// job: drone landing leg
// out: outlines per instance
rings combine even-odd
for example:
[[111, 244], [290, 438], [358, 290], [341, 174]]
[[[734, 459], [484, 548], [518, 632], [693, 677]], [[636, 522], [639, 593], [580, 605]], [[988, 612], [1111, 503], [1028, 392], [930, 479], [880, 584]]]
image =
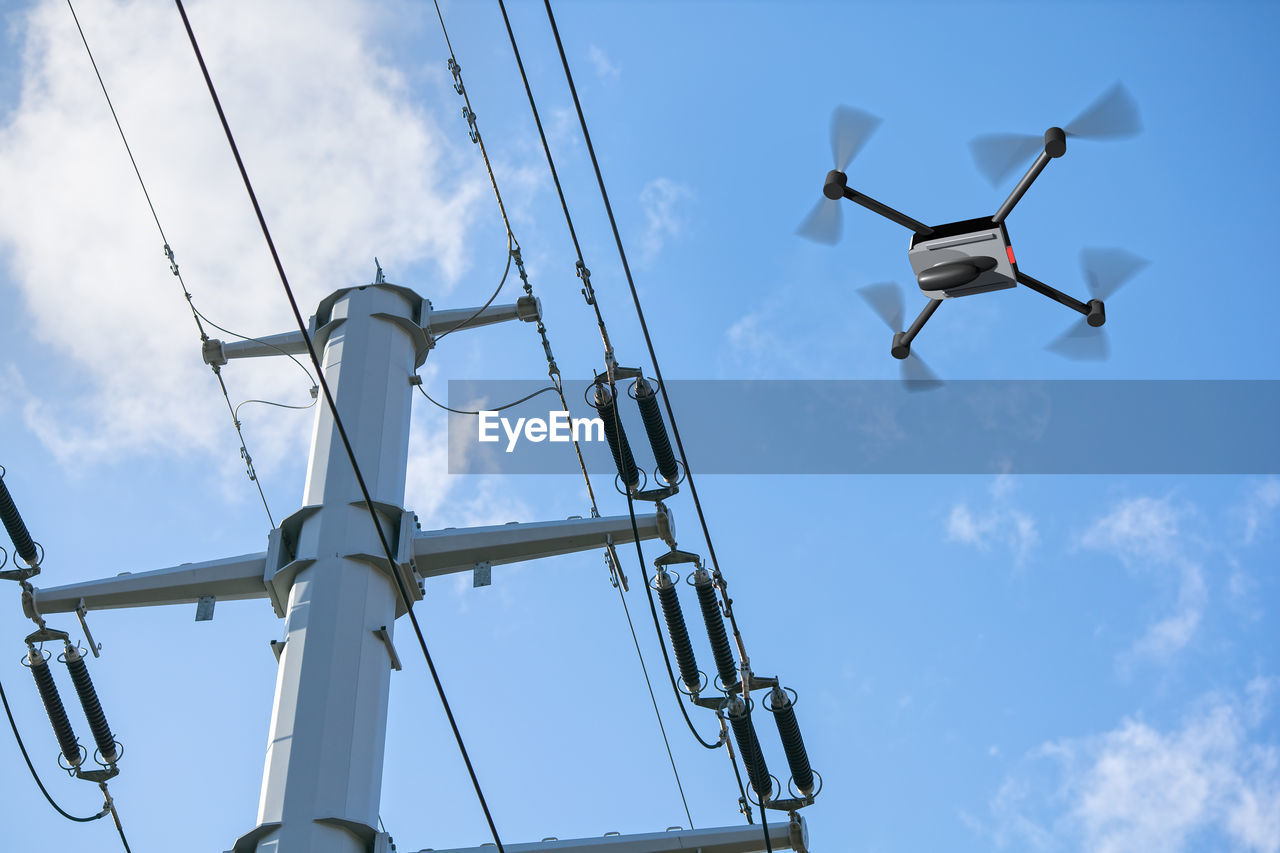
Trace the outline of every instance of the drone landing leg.
[[930, 299], [924, 308], [920, 312], [907, 331], [895, 333], [891, 349], [891, 353], [895, 358], [904, 359], [910, 355], [910, 345], [928, 320], [939, 307], [942, 300]]
[[933, 229], [910, 217], [872, 198], [845, 186], [843, 191], [844, 197], [880, 215], [921, 235], [927, 235], [932, 233]]
[[1018, 282], [1051, 299], [1084, 315], [1089, 325], [1096, 327], [1105, 324], [1105, 310], [1103, 300], [1093, 299], [1088, 303], [1084, 303], [1018, 270], [1017, 275]]
[[1050, 159], [1062, 156], [1065, 151], [1065, 133], [1061, 128], [1053, 127], [1046, 130], [1044, 148], [1030, 167], [992, 218], [993, 223], [998, 224], [1005, 219], [1047, 165]]

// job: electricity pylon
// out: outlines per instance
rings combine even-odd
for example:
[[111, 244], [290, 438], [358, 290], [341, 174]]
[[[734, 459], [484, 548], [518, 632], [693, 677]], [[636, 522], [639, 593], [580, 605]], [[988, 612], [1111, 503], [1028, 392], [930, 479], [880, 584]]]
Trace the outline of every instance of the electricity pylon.
[[[418, 531], [414, 514], [404, 506], [413, 381], [439, 333], [514, 320], [536, 322], [542, 314], [538, 300], [525, 296], [514, 304], [440, 311], [410, 289], [383, 282], [380, 276], [374, 284], [337, 290], [320, 303], [309, 330], [385, 536], [396, 556], [389, 566], [330, 411], [324, 404], [317, 408], [302, 507], [269, 533], [267, 551], [36, 591], [25, 601], [29, 615], [166, 604], [197, 603], [197, 619], [211, 618], [215, 601], [266, 597], [285, 624], [285, 640], [273, 643], [278, 671], [256, 826], [234, 842], [232, 853], [391, 853], [391, 838], [377, 830], [391, 671], [401, 666], [394, 642], [395, 620], [406, 612], [392, 573], [398, 573], [415, 601], [421, 599], [427, 578], [472, 569], [478, 584], [487, 583], [490, 566], [634, 542], [629, 515], [430, 531]], [[709, 853], [754, 853], [765, 848], [759, 826], [730, 827], [505, 846], [513, 853], [572, 850], [576, 853], [664, 853], [696, 849]], [[255, 341], [206, 343], [204, 361], [218, 366], [230, 359], [306, 352], [304, 335], [295, 330]], [[654, 513], [636, 516], [640, 539], [661, 538], [674, 547], [671, 518], [660, 503]], [[770, 826], [773, 848], [805, 850], [803, 820]]]

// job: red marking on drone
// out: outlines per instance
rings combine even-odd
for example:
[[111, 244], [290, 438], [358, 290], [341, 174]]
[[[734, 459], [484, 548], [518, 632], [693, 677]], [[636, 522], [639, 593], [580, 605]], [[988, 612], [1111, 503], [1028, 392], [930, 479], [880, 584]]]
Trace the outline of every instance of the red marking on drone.
[[1008, 258], [1011, 264], [1016, 264], [1014, 252], [1011, 246], [1007, 246], [1007, 252]]

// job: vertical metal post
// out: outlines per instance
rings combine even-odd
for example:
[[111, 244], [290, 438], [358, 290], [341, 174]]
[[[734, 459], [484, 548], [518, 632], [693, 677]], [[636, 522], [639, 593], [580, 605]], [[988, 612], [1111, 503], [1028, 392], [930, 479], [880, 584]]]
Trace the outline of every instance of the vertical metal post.
[[[397, 595], [350, 464], [327, 407], [318, 406], [302, 510], [290, 554], [295, 573], [288, 593], [286, 639], [280, 658], [258, 815], [258, 828], [241, 839], [234, 849], [267, 853], [366, 853], [371, 848], [379, 807], [391, 664], [380, 630], [392, 631], [397, 613]], [[316, 334], [325, 374], [363, 473], [390, 541], [394, 543], [405, 486], [412, 390], [408, 380], [416, 368], [421, 338], [415, 338], [414, 304], [407, 291], [383, 284], [339, 292]]]

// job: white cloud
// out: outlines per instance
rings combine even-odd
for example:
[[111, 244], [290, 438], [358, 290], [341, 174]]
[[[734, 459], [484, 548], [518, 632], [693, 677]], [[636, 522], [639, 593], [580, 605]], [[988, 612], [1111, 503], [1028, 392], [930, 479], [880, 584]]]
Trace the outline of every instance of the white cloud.
[[1178, 554], [1178, 523], [1181, 514], [1173, 506], [1170, 500], [1147, 497], [1139, 497], [1120, 502], [1108, 514], [1097, 519], [1081, 538], [1085, 547], [1114, 553], [1122, 558], [1155, 561], [1169, 561]]
[[[994, 546], [1008, 547], [1017, 563], [1023, 563], [1040, 540], [1034, 518], [1020, 509], [1002, 505], [994, 506], [980, 513], [973, 512], [966, 503], [961, 502], [953, 506], [946, 523], [946, 537], [948, 541], [969, 545], [988, 552]], [[998, 494], [1007, 494], [1007, 486], [997, 477], [997, 484], [992, 490]]]
[[620, 75], [620, 69], [601, 48], [592, 43], [588, 49], [588, 57], [599, 78], [606, 81], [619, 79]]
[[667, 239], [681, 237], [686, 221], [681, 208], [694, 197], [691, 189], [670, 179], [663, 177], [648, 182], [640, 193], [640, 204], [646, 220], [646, 229], [641, 237], [642, 256], [646, 262], [651, 261], [662, 249]]
[[1201, 623], [1209, 598], [1202, 565], [1189, 554], [1194, 543], [1181, 528], [1190, 511], [1175, 507], [1169, 498], [1144, 497], [1123, 500], [1093, 523], [1081, 537], [1081, 546], [1113, 554], [1132, 567], [1148, 571], [1159, 571], [1158, 576], [1169, 579], [1176, 572], [1176, 600], [1171, 613], [1155, 621], [1120, 659], [1121, 669], [1127, 669], [1142, 659], [1166, 661], [1192, 641]]
[[[1259, 678], [1250, 684], [1245, 701], [1206, 696], [1180, 726], [1164, 731], [1138, 718], [1125, 719], [1117, 728], [1097, 736], [1061, 740], [1043, 744], [1023, 770], [1007, 779], [993, 799], [994, 837], [1000, 846], [1042, 850], [1088, 850], [1100, 853], [1177, 853], [1196, 843], [1198, 849], [1232, 849], [1274, 853], [1280, 849], [1280, 747], [1253, 737], [1263, 717], [1270, 682]], [[1046, 758], [1056, 765], [1049, 784], [1031, 771], [1043, 769]]]
[[1241, 510], [1244, 525], [1243, 534], [1243, 543], [1247, 545], [1253, 544], [1259, 534], [1266, 529], [1277, 508], [1280, 508], [1280, 478], [1272, 477], [1254, 484]]
[[[24, 311], [44, 362], [54, 362], [81, 379], [70, 393], [21, 397], [26, 424], [66, 465], [130, 451], [220, 447], [230, 426], [215, 382], [199, 359], [196, 332], [69, 14], [60, 3], [42, 3], [15, 19], [23, 40], [21, 100], [0, 129], [0, 182], [10, 203], [0, 206], [0, 244], [13, 288], [3, 295], [10, 309]], [[479, 172], [457, 179], [456, 155], [413, 101], [403, 77], [379, 60], [377, 7], [351, 0], [260, 4], [244, 0], [190, 4], [192, 21], [284, 263], [305, 314], [331, 289], [369, 280], [375, 253], [392, 272], [429, 260], [450, 283], [464, 270], [463, 240], [487, 189]], [[199, 307], [224, 325], [253, 335], [287, 330], [293, 325], [269, 256], [181, 26], [172, 7], [138, 0], [114, 0], [78, 10], [179, 264]], [[295, 368], [236, 363], [224, 370], [235, 396], [296, 397]], [[36, 361], [17, 362], [21, 376], [42, 369]], [[275, 422], [264, 418], [254, 432], [259, 437]]]

